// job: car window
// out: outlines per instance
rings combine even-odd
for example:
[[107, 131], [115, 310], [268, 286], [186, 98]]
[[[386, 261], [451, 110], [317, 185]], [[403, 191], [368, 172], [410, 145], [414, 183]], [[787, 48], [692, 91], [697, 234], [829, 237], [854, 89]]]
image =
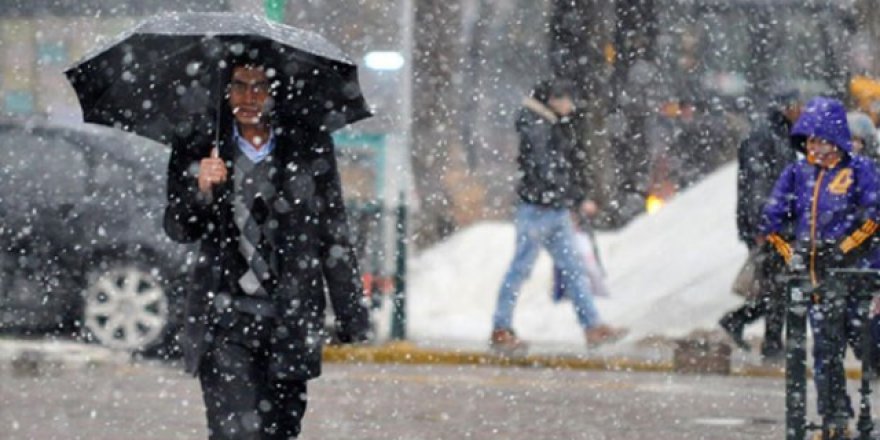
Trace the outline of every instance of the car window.
[[148, 192], [154, 190], [164, 194], [165, 176], [170, 148], [147, 139], [113, 130], [88, 126], [77, 132], [75, 141], [86, 150], [95, 166], [93, 179], [95, 184], [102, 185], [110, 184], [130, 186], [137, 188], [145, 187]]
[[[92, 177], [93, 189], [101, 193], [108, 194], [121, 198], [164, 195], [165, 189], [165, 169], [167, 165], [166, 160], [149, 155], [137, 157], [131, 157], [121, 160], [119, 156], [108, 152], [101, 152], [93, 155], [94, 161]], [[125, 144], [119, 148], [128, 148]]]
[[36, 205], [49, 205], [59, 203], [77, 203], [86, 192], [86, 182], [89, 173], [85, 156], [77, 146], [61, 137], [50, 133], [12, 128], [0, 129], [0, 203], [10, 209], [27, 209]]

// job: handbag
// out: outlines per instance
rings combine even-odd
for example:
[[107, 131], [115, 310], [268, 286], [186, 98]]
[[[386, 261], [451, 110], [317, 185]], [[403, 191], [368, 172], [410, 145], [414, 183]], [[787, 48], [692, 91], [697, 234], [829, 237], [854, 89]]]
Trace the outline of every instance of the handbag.
[[[576, 231], [573, 244], [575, 249], [580, 252], [589, 284], [591, 294], [600, 297], [610, 297], [610, 291], [605, 281], [605, 275], [593, 240], [588, 232], [581, 230]], [[568, 298], [567, 286], [563, 283], [562, 271], [558, 266], [554, 265], [552, 296], [554, 302], [559, 302], [564, 299]]]
[[760, 249], [758, 248], [750, 251], [746, 260], [735, 277], [732, 288], [732, 291], [736, 294], [747, 299], [755, 298], [759, 295], [760, 291], [758, 272]]

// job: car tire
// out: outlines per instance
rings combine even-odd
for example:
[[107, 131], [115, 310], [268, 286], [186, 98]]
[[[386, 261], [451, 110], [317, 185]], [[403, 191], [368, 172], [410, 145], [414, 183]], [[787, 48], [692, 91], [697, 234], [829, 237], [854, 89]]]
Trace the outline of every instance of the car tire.
[[83, 294], [82, 313], [82, 332], [87, 340], [97, 342], [109, 348], [136, 353], [142, 353], [156, 349], [166, 344], [173, 326], [171, 308], [170, 288], [156, 271], [148, 269], [142, 264], [129, 261], [119, 261], [100, 264], [89, 273]]

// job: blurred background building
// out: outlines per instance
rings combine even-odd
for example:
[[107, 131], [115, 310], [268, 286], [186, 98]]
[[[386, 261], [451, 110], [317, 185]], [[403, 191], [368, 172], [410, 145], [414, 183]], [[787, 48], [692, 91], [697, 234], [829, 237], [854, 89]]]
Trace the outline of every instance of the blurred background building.
[[[515, 201], [517, 138], [512, 125], [521, 100], [537, 80], [555, 75], [571, 78], [579, 85], [579, 124], [591, 162], [592, 194], [606, 209], [599, 226], [616, 228], [647, 209], [652, 198], [660, 203], [732, 158], [740, 136], [763, 111], [764, 99], [780, 84], [795, 85], [807, 95], [828, 92], [867, 110], [880, 110], [880, 87], [866, 87], [880, 72], [877, 42], [880, 9], [873, 0], [705, 0], [129, 0], [8, 0], [0, 3], [0, 113], [12, 117], [37, 116], [68, 123], [80, 121], [75, 99], [61, 72], [91, 47], [128, 28], [145, 16], [168, 11], [238, 11], [272, 16], [288, 24], [318, 32], [340, 45], [359, 65], [365, 93], [378, 116], [339, 134], [337, 140], [348, 147], [346, 183], [351, 198], [366, 203], [379, 200], [391, 207], [403, 193], [414, 215], [413, 237], [419, 245], [431, 244], [461, 227], [482, 219], [508, 219]], [[858, 97], [852, 94], [851, 79], [861, 80]]]

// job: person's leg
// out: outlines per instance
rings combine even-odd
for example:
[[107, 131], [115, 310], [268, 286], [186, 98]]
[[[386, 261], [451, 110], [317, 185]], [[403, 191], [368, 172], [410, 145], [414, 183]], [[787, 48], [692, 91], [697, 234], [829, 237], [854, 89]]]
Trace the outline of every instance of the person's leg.
[[784, 345], [783, 340], [786, 310], [784, 297], [780, 291], [770, 292], [767, 298], [767, 306], [765, 316], [765, 335], [761, 350], [761, 354], [766, 357], [784, 356]]
[[814, 365], [814, 384], [816, 389], [817, 401], [817, 411], [820, 416], [826, 414], [827, 401], [826, 390], [827, 388], [825, 363], [827, 347], [826, 346], [827, 342], [824, 338], [824, 333], [821, 328], [824, 323], [822, 313], [819, 305], [811, 305], [809, 309], [809, 322], [813, 337], [813, 348], [812, 352]]
[[264, 392], [262, 385], [265, 376], [242, 334], [242, 326], [237, 324], [231, 328], [222, 332], [203, 361], [199, 373], [208, 422], [209, 440], [259, 440], [263, 418], [257, 409]]
[[766, 310], [767, 304], [763, 295], [761, 297], [746, 299], [741, 306], [727, 313], [722, 319], [730, 323], [734, 327], [739, 327], [741, 328], [755, 321], [764, 315]]
[[870, 361], [875, 372], [880, 372], [880, 315], [872, 315], [868, 320], [870, 342], [871, 346]]
[[862, 343], [865, 329], [864, 325], [869, 325], [869, 320], [867, 316], [859, 311], [859, 307], [858, 300], [853, 293], [847, 296], [846, 307], [846, 314], [845, 329], [846, 341], [853, 350], [856, 357], [861, 361], [862, 353]]
[[[743, 334], [745, 327], [764, 316], [767, 328], [765, 342], [762, 346], [762, 353], [775, 342], [779, 342], [777, 346], [781, 349], [782, 325], [779, 320], [784, 321], [784, 303], [780, 310], [779, 301], [774, 297], [777, 293], [781, 295], [781, 291], [777, 292], [776, 285], [771, 283], [773, 277], [777, 272], [775, 267], [770, 265], [771, 261], [763, 255], [759, 255], [755, 262], [756, 266], [755, 275], [759, 284], [759, 294], [755, 297], [746, 298], [741, 306], [728, 312], [719, 320], [719, 324], [729, 336], [741, 349], [748, 351], [752, 348], [745, 340]], [[773, 341], [768, 345], [768, 338]]]
[[746, 351], [751, 350], [751, 346], [744, 338], [743, 332], [746, 325], [755, 319], [753, 317], [760, 316], [761, 308], [753, 299], [747, 299], [740, 307], [728, 312], [719, 320], [719, 324], [735, 344], [740, 348]]
[[853, 415], [852, 407], [845, 387], [846, 383], [845, 374], [843, 367], [843, 357], [845, 353], [846, 343], [843, 334], [843, 322], [838, 322], [840, 328], [835, 328], [835, 321], [840, 321], [840, 315], [835, 316], [835, 313], [828, 304], [823, 303], [818, 305], [812, 305], [809, 310], [809, 318], [813, 336], [814, 382], [817, 393], [817, 412], [822, 416], [833, 416], [845, 414]]
[[[744, 327], [749, 324], [764, 316], [767, 307], [766, 288], [767, 286], [762, 283], [765, 271], [770, 269], [763, 264], [767, 260], [760, 255], [751, 262], [756, 265], [754, 276], [759, 280], [760, 292], [757, 296], [751, 296], [746, 298], [741, 306], [725, 314], [720, 321], [721, 326], [730, 333], [738, 334], [740, 337]], [[752, 249], [750, 249], [750, 259], [751, 255]]]
[[599, 325], [600, 321], [598, 312], [593, 301], [593, 296], [590, 289], [583, 257], [575, 245], [574, 228], [570, 217], [566, 209], [547, 212], [547, 223], [551, 226], [548, 234], [544, 236], [543, 244], [551, 255], [555, 264], [559, 269], [564, 284], [571, 297], [579, 323], [586, 330], [590, 329]]
[[761, 277], [760, 283], [765, 302], [765, 335], [761, 350], [762, 355], [769, 358], [784, 357], [784, 345], [783, 341], [786, 306], [786, 299], [785, 284], [777, 280], [777, 276], [785, 271], [782, 260], [774, 256], [768, 256], [762, 264]]
[[286, 381], [270, 381], [270, 389], [271, 399], [261, 402], [261, 406], [269, 409], [272, 415], [270, 424], [267, 428], [267, 439], [278, 440], [285, 440], [296, 439], [301, 431], [301, 423], [307, 407], [307, 383], [303, 381]]
[[538, 208], [524, 204], [517, 207], [516, 218], [516, 248], [514, 257], [500, 287], [499, 294], [493, 318], [493, 328], [497, 330], [508, 330], [512, 328], [512, 319], [515, 306], [522, 285], [530, 274], [539, 251], [540, 225], [534, 221]]

